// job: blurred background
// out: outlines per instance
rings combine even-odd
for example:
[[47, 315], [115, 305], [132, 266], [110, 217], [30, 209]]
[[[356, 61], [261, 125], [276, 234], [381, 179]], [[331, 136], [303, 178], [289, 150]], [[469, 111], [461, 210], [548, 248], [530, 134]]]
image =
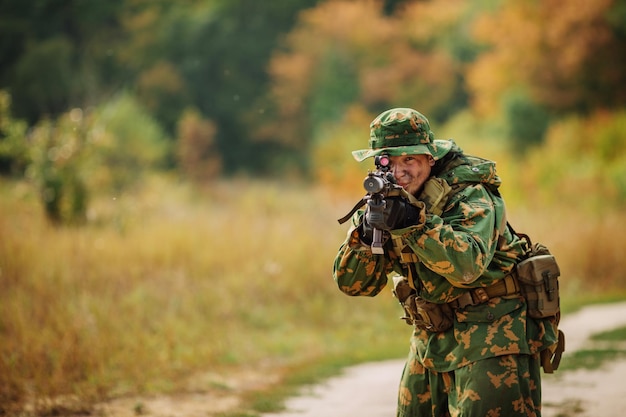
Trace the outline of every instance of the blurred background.
[[[521, 0], [342, 1], [326, 0], [104, 0], [0, 0], [0, 415], [27, 410], [39, 413], [87, 411], [98, 401], [135, 394], [230, 389], [221, 376], [244, 370], [277, 374], [282, 382], [305, 371], [404, 355], [410, 329], [396, 318], [402, 313], [389, 293], [374, 299], [353, 299], [340, 293], [331, 278], [332, 262], [347, 229], [336, 223], [364, 193], [361, 184], [372, 162], [355, 163], [349, 151], [367, 147], [370, 120], [390, 107], [413, 107], [427, 116], [438, 139], [453, 138], [466, 152], [497, 161], [512, 226], [549, 246], [560, 261], [564, 312], [598, 300], [623, 299], [626, 292], [626, 234], [626, 1], [618, 0], [525, 1]], [[204, 375], [199, 389], [196, 375]]]

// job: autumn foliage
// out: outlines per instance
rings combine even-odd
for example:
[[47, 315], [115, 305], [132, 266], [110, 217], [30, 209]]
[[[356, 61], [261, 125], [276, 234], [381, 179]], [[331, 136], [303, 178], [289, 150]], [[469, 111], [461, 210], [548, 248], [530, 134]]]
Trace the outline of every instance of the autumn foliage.
[[[269, 64], [271, 80], [269, 94], [274, 104], [274, 112], [256, 133], [256, 139], [310, 153], [316, 179], [335, 184], [352, 170], [349, 153], [339, 165], [328, 166], [332, 147], [338, 152], [347, 147], [354, 149], [367, 146], [367, 124], [384, 108], [400, 106], [415, 107], [428, 116], [435, 131], [460, 113], [470, 113], [480, 124], [495, 126], [482, 130], [504, 142], [508, 141], [520, 164], [527, 150], [542, 145], [563, 117], [578, 117], [583, 120], [597, 112], [613, 113], [626, 104], [626, 90], [617, 86], [626, 84], [624, 31], [620, 2], [608, 0], [589, 2], [578, 0], [564, 3], [556, 1], [530, 2], [519, 0], [503, 1], [490, 5], [452, 0], [436, 0], [425, 2], [402, 2], [390, 13], [385, 13], [384, 1], [326, 1], [301, 13], [297, 24], [275, 51]], [[462, 145], [469, 133], [461, 131], [455, 137]], [[590, 132], [588, 146], [595, 147], [596, 136]], [[328, 180], [334, 170], [338, 174]], [[361, 114], [356, 125], [356, 113]]]
[[610, 0], [587, 1], [577, 0], [563, 2], [556, 0], [530, 2], [522, 0], [502, 2], [501, 8], [493, 13], [483, 15], [477, 20], [474, 33], [477, 40], [490, 46], [488, 50], [479, 56], [468, 71], [468, 85], [473, 94], [475, 109], [492, 114], [498, 110], [499, 98], [509, 90], [519, 88], [527, 90], [536, 101], [558, 112], [579, 112], [599, 108], [622, 106], [626, 103], [626, 90], [615, 87], [626, 84], [624, 45], [624, 22], [620, 28], [610, 9], [620, 3]]
[[[453, 25], [463, 9], [463, 1], [448, 1], [445, 9], [413, 2], [396, 15], [386, 16], [382, 14], [382, 3], [378, 1], [333, 1], [322, 3], [317, 8], [302, 12], [298, 26], [286, 38], [284, 47], [277, 51], [270, 62], [269, 71], [272, 78], [271, 95], [278, 109], [273, 128], [264, 133], [266, 140], [275, 140], [300, 149], [306, 149], [309, 142], [314, 141], [317, 130], [325, 124], [340, 121], [348, 107], [357, 103], [374, 112], [394, 103], [398, 106], [418, 106], [425, 114], [434, 115], [443, 114], [459, 88], [458, 79], [460, 65], [450, 51], [438, 46], [438, 37]], [[308, 128], [314, 135], [298, 133]]]

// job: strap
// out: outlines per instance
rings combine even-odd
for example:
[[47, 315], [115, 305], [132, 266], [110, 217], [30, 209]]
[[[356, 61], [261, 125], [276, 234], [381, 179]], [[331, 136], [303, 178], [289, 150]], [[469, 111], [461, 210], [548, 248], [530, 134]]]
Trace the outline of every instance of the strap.
[[506, 222], [506, 226], [511, 232], [514, 235], [524, 239], [527, 241], [529, 250], [532, 248], [532, 242], [530, 238], [527, 234], [522, 233], [518, 233], [507, 220]]
[[366, 201], [364, 197], [358, 202], [356, 203], [354, 207], [350, 210], [350, 212], [343, 217], [339, 219], [338, 220], [339, 224], [342, 224], [349, 220], [354, 214], [357, 210], [364, 206]]
[[419, 257], [413, 252], [409, 246], [404, 243], [403, 239], [399, 236], [392, 236], [392, 240], [394, 252], [399, 258], [400, 262], [406, 266], [408, 270], [407, 279], [410, 287], [418, 292], [419, 279], [416, 284], [416, 279], [417, 273], [415, 270], [415, 263], [419, 262]]
[[544, 373], [553, 373], [559, 367], [563, 352], [565, 351], [565, 338], [564, 333], [560, 330], [558, 330], [558, 340], [555, 346], [551, 348], [546, 349], [541, 352], [541, 364], [544, 369]]
[[505, 296], [515, 294], [520, 292], [519, 284], [515, 276], [517, 272], [512, 272], [501, 280], [490, 286], [485, 288], [485, 290], [490, 298]]
[[408, 274], [407, 278], [409, 285], [412, 289], [416, 290], [417, 294], [420, 294], [421, 292], [416, 285], [415, 277], [416, 273], [414, 264], [413, 263], [409, 263], [408, 265], [407, 263], [408, 270]]
[[471, 289], [464, 293], [463, 295], [449, 303], [452, 308], [463, 308], [469, 305], [476, 305], [484, 303], [493, 298], [516, 294], [520, 292], [519, 285], [515, 277], [515, 273], [513, 272], [491, 286]]

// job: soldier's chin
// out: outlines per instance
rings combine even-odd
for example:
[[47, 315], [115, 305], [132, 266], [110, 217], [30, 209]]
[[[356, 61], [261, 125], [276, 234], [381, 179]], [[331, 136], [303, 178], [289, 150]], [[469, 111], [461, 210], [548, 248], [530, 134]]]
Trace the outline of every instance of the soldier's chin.
[[420, 192], [422, 187], [421, 186], [419, 187], [412, 183], [408, 183], [410, 184], [402, 185], [402, 186], [406, 192], [407, 191], [410, 195], [411, 194], [417, 197], [417, 196]]

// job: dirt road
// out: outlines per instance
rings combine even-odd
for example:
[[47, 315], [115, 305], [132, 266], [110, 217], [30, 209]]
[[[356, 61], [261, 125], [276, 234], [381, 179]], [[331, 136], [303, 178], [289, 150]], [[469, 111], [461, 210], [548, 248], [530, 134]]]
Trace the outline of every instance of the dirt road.
[[[370, 363], [348, 368], [340, 375], [315, 386], [303, 389], [301, 395], [290, 399], [286, 402], [287, 409], [284, 413], [266, 414], [261, 417], [395, 417], [397, 388], [404, 360], [398, 360]], [[223, 376], [197, 375], [187, 394], [165, 396], [122, 398], [100, 405], [93, 414], [108, 417], [199, 417], [214, 416], [240, 409], [240, 393], [268, 383], [272, 378], [272, 371], [261, 367], [253, 372]], [[543, 417], [595, 417], [603, 415], [621, 415], [626, 409], [626, 389], [623, 381], [626, 377], [626, 361], [608, 363], [602, 370], [559, 371], [552, 375], [543, 375]], [[626, 302], [616, 304], [587, 307], [576, 313], [563, 317], [561, 327], [566, 334], [566, 355], [583, 347], [592, 334], [626, 325]], [[216, 384], [218, 379], [228, 390], [206, 389]]]
[[[322, 384], [303, 390], [302, 395], [288, 400], [286, 404], [287, 409], [284, 413], [266, 414], [262, 417], [394, 417], [398, 382], [403, 365], [403, 359], [382, 362], [365, 364], [346, 369], [342, 375], [328, 380]], [[543, 417], [594, 417], [602, 415], [615, 415], [626, 411], [626, 389], [623, 382], [626, 374], [626, 361], [608, 364], [600, 370], [592, 371], [585, 370], [564, 372], [543, 376]], [[626, 325], [626, 302], [616, 304], [587, 307], [576, 313], [564, 317], [560, 326], [566, 334], [566, 354], [582, 348], [592, 334]]]

